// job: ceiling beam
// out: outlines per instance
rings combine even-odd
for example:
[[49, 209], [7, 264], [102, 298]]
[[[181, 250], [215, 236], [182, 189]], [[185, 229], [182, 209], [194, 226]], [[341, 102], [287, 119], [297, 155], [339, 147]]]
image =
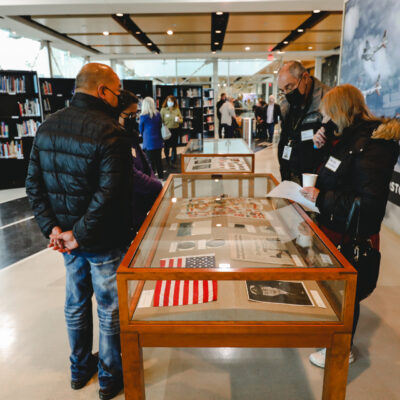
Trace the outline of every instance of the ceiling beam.
[[211, 14], [211, 51], [213, 52], [217, 51], [221, 51], [223, 46], [226, 30], [229, 18], [229, 13], [216, 12]]
[[327, 11], [322, 11], [317, 13], [315, 12], [305, 21], [294, 30], [272, 49], [272, 51], [282, 50], [283, 49], [290, 44], [291, 44], [303, 35], [306, 31], [310, 29], [325, 19], [331, 14]]
[[157, 45], [153, 43], [153, 41], [140, 29], [136, 23], [131, 19], [129, 14], [113, 14], [112, 17], [119, 25], [129, 33], [145, 47], [151, 52], [157, 54], [161, 52]]
[[12, 20], [30, 27], [36, 29], [36, 30], [51, 36], [68, 44], [71, 44], [80, 48], [93, 54], [99, 54], [100, 51], [88, 45], [86, 45], [76, 40], [69, 37], [65, 34], [59, 32], [53, 29], [32, 20], [30, 16], [19, 16], [15, 17], [8, 17]]

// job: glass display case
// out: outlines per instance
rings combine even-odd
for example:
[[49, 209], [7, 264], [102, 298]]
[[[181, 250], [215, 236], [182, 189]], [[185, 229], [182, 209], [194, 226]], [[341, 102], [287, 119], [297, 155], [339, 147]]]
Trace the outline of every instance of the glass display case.
[[356, 272], [299, 206], [282, 199], [266, 198], [266, 194], [276, 186], [277, 182], [271, 175], [263, 174], [191, 175], [171, 175], [117, 271], [125, 393], [127, 399], [145, 399], [141, 347], [327, 347], [327, 355], [322, 399], [345, 399], [356, 281]]
[[243, 139], [192, 139], [185, 148], [181, 156], [181, 169], [182, 173], [199, 174], [222, 173], [253, 173], [255, 159], [254, 154]]

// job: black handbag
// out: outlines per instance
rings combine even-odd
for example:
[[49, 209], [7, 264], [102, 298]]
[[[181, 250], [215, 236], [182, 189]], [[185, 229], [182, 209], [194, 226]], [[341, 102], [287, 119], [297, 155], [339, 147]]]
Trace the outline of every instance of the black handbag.
[[[356, 301], [360, 301], [368, 297], [373, 292], [376, 287], [379, 274], [381, 256], [380, 252], [371, 246], [371, 242], [369, 238], [362, 238], [359, 234], [360, 212], [360, 199], [358, 196], [354, 201], [346, 222], [346, 229], [342, 239], [342, 243], [337, 248], [358, 272], [357, 280]], [[349, 232], [352, 221], [358, 210], [354, 237], [348, 243], [344, 243], [344, 237]]]

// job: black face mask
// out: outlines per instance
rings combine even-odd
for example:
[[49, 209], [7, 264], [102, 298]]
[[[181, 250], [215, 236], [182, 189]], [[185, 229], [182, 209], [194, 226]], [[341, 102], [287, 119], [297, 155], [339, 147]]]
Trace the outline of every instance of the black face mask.
[[120, 95], [115, 94], [112, 90], [105, 86], [104, 87], [104, 88], [110, 91], [113, 95], [117, 97], [117, 105], [116, 107], [112, 106], [107, 102], [103, 99], [101, 100], [104, 102], [108, 109], [108, 112], [113, 118], [118, 119], [120, 114], [122, 110]]
[[139, 134], [137, 130], [137, 123], [135, 117], [127, 117], [129, 118], [124, 118], [124, 127], [126, 131], [132, 146], [137, 146], [140, 142], [140, 138]]
[[334, 132], [338, 132], [338, 126], [330, 119], [327, 123], [323, 123], [322, 126], [325, 130], [325, 135], [328, 140], [333, 139], [335, 136]]
[[303, 75], [299, 80], [296, 88], [294, 89], [290, 92], [286, 94], [285, 95], [286, 99], [291, 106], [300, 105], [304, 102], [304, 99], [305, 95], [300, 93], [298, 87], [303, 77]]

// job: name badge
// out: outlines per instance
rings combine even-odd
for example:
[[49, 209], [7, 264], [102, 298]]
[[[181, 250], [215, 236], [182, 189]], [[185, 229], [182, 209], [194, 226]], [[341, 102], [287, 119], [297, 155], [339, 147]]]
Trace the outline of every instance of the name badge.
[[325, 165], [325, 167], [334, 172], [336, 172], [341, 163], [341, 161], [337, 159], [336, 158], [331, 156], [328, 161]]
[[170, 114], [166, 114], [166, 118], [169, 118], [170, 116]]
[[286, 160], [290, 160], [292, 149], [292, 147], [287, 145], [284, 148], [283, 155], [282, 153], [282, 158]]
[[312, 129], [310, 129], [301, 132], [301, 140], [304, 141], [312, 140], [314, 135], [314, 133]]

